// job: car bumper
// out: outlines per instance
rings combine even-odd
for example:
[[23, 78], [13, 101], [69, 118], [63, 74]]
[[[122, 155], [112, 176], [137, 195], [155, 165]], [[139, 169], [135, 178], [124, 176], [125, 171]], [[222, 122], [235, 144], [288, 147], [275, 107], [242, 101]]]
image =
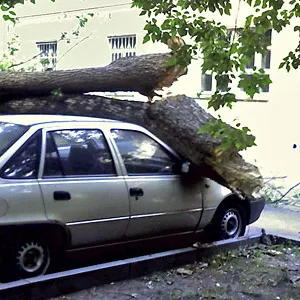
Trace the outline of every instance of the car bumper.
[[250, 224], [254, 222], [260, 217], [261, 213], [264, 208], [265, 204], [265, 199], [263, 198], [259, 198], [249, 197], [247, 199], [249, 206], [249, 215], [248, 224]]

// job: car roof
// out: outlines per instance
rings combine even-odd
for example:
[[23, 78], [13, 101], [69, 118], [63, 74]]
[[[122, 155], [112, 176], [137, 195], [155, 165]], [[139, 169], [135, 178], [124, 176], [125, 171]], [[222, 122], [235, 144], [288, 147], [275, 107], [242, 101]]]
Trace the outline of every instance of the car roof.
[[31, 114], [25, 114], [19, 115], [21, 114], [17, 115], [0, 115], [0, 122], [5, 122], [28, 126], [43, 124], [47, 123], [64, 122], [72, 122], [76, 121], [85, 122], [122, 122], [108, 119], [89, 117], [81, 116], [59, 115], [53, 115]]

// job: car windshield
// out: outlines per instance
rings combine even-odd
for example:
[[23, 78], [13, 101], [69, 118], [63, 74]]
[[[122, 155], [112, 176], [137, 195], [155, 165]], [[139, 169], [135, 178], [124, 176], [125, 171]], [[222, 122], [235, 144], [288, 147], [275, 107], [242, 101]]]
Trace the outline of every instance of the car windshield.
[[16, 141], [26, 132], [28, 128], [27, 126], [10, 123], [4, 122], [0, 122], [0, 156]]

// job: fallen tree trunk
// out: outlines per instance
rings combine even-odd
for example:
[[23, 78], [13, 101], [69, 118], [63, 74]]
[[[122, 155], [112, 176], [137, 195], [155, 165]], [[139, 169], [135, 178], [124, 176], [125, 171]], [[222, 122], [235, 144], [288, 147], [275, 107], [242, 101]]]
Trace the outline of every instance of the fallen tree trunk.
[[242, 192], [247, 195], [251, 195], [256, 188], [261, 186], [261, 177], [257, 168], [254, 166], [245, 162], [235, 149], [225, 151], [220, 151], [220, 142], [207, 134], [197, 134], [198, 129], [209, 121], [213, 117], [206, 112], [191, 98], [184, 96], [170, 97], [163, 101], [159, 101], [151, 104], [147, 103], [112, 99], [97, 96], [83, 95], [65, 95], [61, 97], [49, 96], [51, 97], [29, 98], [19, 99], [2, 102], [0, 106], [0, 113], [11, 113], [15, 114], [22, 113], [62, 114], [83, 115], [115, 119], [132, 122], [144, 126], [169, 145], [185, 158], [191, 161], [198, 166], [199, 176], [206, 176], [211, 178], [222, 184], [225, 184], [233, 190]]
[[166, 53], [164, 54], [151, 54], [120, 59], [112, 63], [105, 67], [68, 70], [37, 72], [0, 72], [0, 98], [5, 98], [50, 95], [54, 90], [59, 90], [64, 94], [79, 94], [96, 91], [99, 92], [104, 91], [108, 92], [123, 91], [136, 91], [146, 96], [150, 99], [155, 95], [154, 91], [171, 86], [174, 81], [180, 76], [186, 73], [185, 68], [176, 67], [166, 67], [166, 63], [172, 54]]

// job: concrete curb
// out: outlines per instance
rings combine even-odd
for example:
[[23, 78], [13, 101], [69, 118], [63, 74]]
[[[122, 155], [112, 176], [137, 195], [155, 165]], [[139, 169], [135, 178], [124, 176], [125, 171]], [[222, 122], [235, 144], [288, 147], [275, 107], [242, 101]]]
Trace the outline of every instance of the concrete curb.
[[237, 248], [243, 245], [250, 245], [260, 242], [261, 235], [250, 237], [244, 237], [229, 241], [220, 241], [209, 244], [201, 244], [197, 247], [191, 247], [173, 250], [121, 260], [61, 272], [2, 284], [0, 284], [0, 299], [14, 300], [25, 299], [35, 300], [42, 299], [46, 299], [92, 287], [98, 285], [132, 278], [140, 276], [156, 271], [170, 268], [197, 261], [202, 257], [207, 256], [223, 251]]

